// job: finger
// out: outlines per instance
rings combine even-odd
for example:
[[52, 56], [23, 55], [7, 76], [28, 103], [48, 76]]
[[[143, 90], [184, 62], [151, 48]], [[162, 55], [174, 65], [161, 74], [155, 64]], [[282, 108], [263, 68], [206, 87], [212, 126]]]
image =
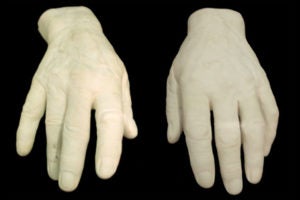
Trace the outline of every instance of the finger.
[[234, 100], [228, 98], [224, 98], [221, 100], [217, 100], [213, 102], [214, 123], [215, 129], [215, 138], [216, 144], [219, 160], [221, 173], [224, 184], [227, 191], [231, 194], [237, 194], [241, 192], [242, 188], [242, 175], [240, 155], [240, 151], [241, 141], [237, 102]]
[[279, 115], [279, 111], [276, 102], [275, 98], [270, 87], [269, 83], [267, 83], [267, 85], [263, 87], [259, 90], [259, 98], [264, 118], [266, 122], [266, 130], [265, 139], [264, 154], [266, 157], [269, 153], [274, 140], [275, 139], [278, 122]]
[[46, 93], [44, 89], [40, 83], [35, 79], [33, 79], [30, 90], [28, 94], [22, 111], [18, 129], [17, 132], [17, 139], [16, 143], [17, 151], [20, 156], [25, 156], [31, 151], [35, 137], [35, 136], [40, 120], [44, 114], [46, 101]]
[[260, 107], [258, 99], [255, 95], [254, 97], [245, 98], [239, 102], [239, 111], [241, 123], [243, 146], [245, 162], [245, 168], [246, 176], [249, 182], [254, 183], [258, 183], [262, 177], [264, 157], [263, 153], [264, 149], [264, 143], [265, 123]]
[[126, 72], [125, 72], [123, 76], [122, 89], [122, 93], [123, 109], [124, 121], [125, 127], [124, 136], [129, 139], [132, 139], [136, 137], [138, 133], [136, 124], [133, 118], [132, 106], [130, 93], [130, 89], [129, 85], [128, 76]]
[[180, 107], [178, 88], [173, 72], [171, 68], [169, 76], [167, 80], [167, 87], [166, 108], [166, 113], [168, 125], [167, 135], [169, 143], [176, 143], [179, 139], [182, 131]]
[[90, 120], [90, 116], [91, 106], [92, 101], [91, 96], [86, 92], [78, 91], [71, 91], [67, 101], [67, 107], [65, 115], [62, 138], [62, 146], [60, 164], [59, 181], [59, 185], [62, 190], [66, 191], [70, 191], [74, 190], [77, 186], [79, 182], [82, 173], [85, 157], [88, 142], [89, 138]]
[[199, 185], [205, 188], [209, 188], [213, 185], [215, 176], [215, 170], [214, 161], [211, 143], [212, 139], [210, 119], [210, 109], [209, 102], [206, 96], [200, 95], [194, 92], [191, 92], [191, 90], [184, 90], [183, 94], [185, 98], [183, 98], [183, 126], [190, 158], [191, 165], [195, 178]]
[[117, 168], [120, 159], [122, 147], [122, 139], [124, 131], [123, 120], [121, 108], [122, 107], [121, 98], [115, 95], [111, 92], [104, 92], [100, 97], [96, 99], [96, 113], [97, 135], [97, 143], [95, 163], [96, 167], [96, 171], [98, 176], [103, 179], [107, 179], [111, 177], [115, 172]]
[[61, 139], [63, 126], [63, 122], [65, 113], [66, 105], [66, 96], [64, 92], [57, 89], [53, 90], [50, 87], [47, 97], [46, 121], [46, 126], [47, 148], [47, 168], [49, 176], [54, 180], [58, 180], [59, 170], [59, 164], [61, 149]]

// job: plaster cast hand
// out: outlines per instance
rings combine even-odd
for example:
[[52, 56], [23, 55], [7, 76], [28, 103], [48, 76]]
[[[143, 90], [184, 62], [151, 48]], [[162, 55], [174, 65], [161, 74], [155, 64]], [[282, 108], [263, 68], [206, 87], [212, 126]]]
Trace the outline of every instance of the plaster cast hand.
[[199, 185], [205, 188], [210, 188], [214, 184], [215, 170], [214, 159], [211, 145], [212, 134], [210, 110], [213, 112], [214, 126], [214, 135], [222, 177], [226, 190], [231, 194], [238, 194], [242, 189], [242, 176], [240, 148], [242, 143], [244, 155], [246, 177], [252, 183], [258, 183], [262, 176], [264, 157], [268, 155], [276, 133], [278, 118], [278, 109], [267, 78], [254, 52], [246, 41], [243, 20], [240, 14], [234, 11], [225, 9], [202, 9], [191, 15], [188, 24], [188, 34], [179, 51], [173, 63], [167, 82], [167, 101], [168, 141], [173, 144], [178, 140], [182, 131], [184, 132], [189, 153], [192, 170]]
[[97, 143], [95, 159], [96, 171], [99, 177], [105, 179], [111, 177], [115, 172], [118, 165], [121, 153], [123, 133], [127, 138], [134, 138], [137, 134], [137, 129], [132, 114], [128, 77], [124, 65], [103, 33], [100, 23], [89, 9], [84, 7], [64, 7], [66, 8], [50, 9], [41, 16], [38, 24], [40, 32], [48, 44], [48, 49], [33, 78], [31, 88], [27, 96], [23, 109], [17, 134], [17, 151], [19, 155], [24, 156], [28, 154], [32, 148], [36, 131], [41, 118], [46, 110], [47, 161], [48, 173], [51, 178], [59, 181], [59, 185], [62, 190], [71, 191], [77, 187], [82, 173], [89, 136], [90, 127], [91, 109], [96, 109], [95, 113], [97, 129]]

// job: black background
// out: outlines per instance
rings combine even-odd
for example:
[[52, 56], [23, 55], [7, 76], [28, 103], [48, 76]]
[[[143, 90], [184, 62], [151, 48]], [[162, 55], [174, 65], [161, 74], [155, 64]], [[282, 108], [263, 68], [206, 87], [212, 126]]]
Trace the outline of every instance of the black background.
[[[243, 199], [252, 199], [264, 196], [271, 198], [282, 194], [286, 195], [293, 190], [290, 173], [293, 173], [292, 152], [295, 148], [288, 140], [288, 136], [291, 132], [288, 122], [287, 96], [288, 80], [288, 70], [290, 62], [290, 46], [289, 39], [293, 23], [290, 19], [293, 14], [291, 5], [275, 3], [269, 4], [253, 3], [243, 4], [232, 1], [201, 1], [189, 4], [103, 4], [86, 1], [77, 4], [72, 1], [61, 1], [60, 3], [20, 4], [8, 4], [2, 7], [1, 19], [3, 23], [1, 42], [2, 53], [1, 76], [1, 99], [3, 107], [3, 140], [1, 140], [5, 162], [0, 162], [3, 169], [2, 181], [6, 185], [1, 187], [1, 191], [11, 194], [22, 194], [29, 197], [34, 193], [56, 194], [66, 197], [73, 197], [86, 192], [93, 194], [96, 198], [108, 193], [139, 192], [188, 192], [195, 195], [201, 199]], [[277, 136], [270, 155], [265, 160], [264, 174], [261, 182], [256, 185], [249, 184], [244, 177], [244, 190], [239, 196], [231, 197], [225, 190], [217, 167], [215, 185], [210, 189], [203, 189], [199, 187], [193, 177], [185, 144], [184, 137], [175, 145], [168, 144], [166, 138], [165, 95], [166, 80], [170, 66], [186, 34], [188, 16], [194, 11], [205, 7], [231, 8], [238, 11], [243, 15], [246, 26], [247, 39], [257, 55], [270, 80], [280, 111], [280, 118]], [[22, 106], [30, 85], [31, 79], [47, 47], [37, 30], [37, 21], [42, 12], [51, 7], [71, 6], [72, 5], [85, 5], [91, 8], [100, 21], [107, 37], [126, 66], [129, 75], [134, 114], [139, 130], [139, 136], [133, 140], [124, 139], [121, 162], [115, 175], [110, 180], [102, 180], [97, 177], [94, 168], [94, 156], [96, 140], [94, 119], [92, 121], [91, 138], [87, 153], [84, 171], [79, 186], [74, 193], [65, 193], [59, 190], [57, 184], [48, 177], [46, 169], [45, 130], [43, 121], [39, 127], [34, 147], [30, 155], [24, 158], [17, 156], [15, 148], [15, 135]]]

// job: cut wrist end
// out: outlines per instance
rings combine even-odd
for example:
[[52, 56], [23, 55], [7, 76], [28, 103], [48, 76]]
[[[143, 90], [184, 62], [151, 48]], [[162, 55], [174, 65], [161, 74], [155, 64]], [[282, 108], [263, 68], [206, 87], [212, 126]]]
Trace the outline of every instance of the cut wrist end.
[[244, 21], [242, 15], [238, 12], [230, 9], [218, 8], [204, 8], [198, 10], [191, 14], [188, 20], [188, 28], [189, 32], [209, 26], [213, 27], [222, 26], [222, 24], [226, 24], [233, 29], [237, 29], [237, 31], [244, 33], [245, 25], [244, 26]]
[[38, 27], [39, 31], [44, 39], [48, 42], [59, 32], [66, 29], [70, 29], [74, 28], [79, 30], [80, 29], [91, 29], [102, 32], [102, 28], [101, 25], [94, 14], [89, 8], [82, 6], [77, 6], [75, 7], [71, 7], [53, 8], [46, 10], [40, 17], [38, 21]]

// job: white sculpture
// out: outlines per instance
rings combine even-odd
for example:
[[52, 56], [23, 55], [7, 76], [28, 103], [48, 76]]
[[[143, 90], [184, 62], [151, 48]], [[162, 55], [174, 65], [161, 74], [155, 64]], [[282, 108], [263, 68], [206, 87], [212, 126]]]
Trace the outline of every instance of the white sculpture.
[[240, 149], [241, 143], [244, 151], [246, 177], [250, 183], [258, 183], [262, 176], [264, 157], [268, 155], [276, 133], [279, 112], [267, 78], [255, 54], [247, 42], [245, 35], [245, 29], [242, 16], [237, 12], [226, 9], [217, 9], [206, 8], [197, 11], [190, 16], [188, 23], [188, 34], [173, 62], [167, 82], [167, 101], [168, 141], [173, 144], [178, 140], [182, 131], [184, 132], [189, 153], [192, 170], [197, 181], [204, 189], [213, 186], [215, 174], [214, 159], [211, 145], [212, 135], [210, 120], [210, 111], [213, 111], [215, 139], [223, 182], [227, 191], [231, 194], [238, 194], [242, 189], [242, 175]]
[[[264, 156], [268, 155], [276, 133], [278, 117], [278, 109], [267, 78], [254, 53], [246, 40], [243, 20], [240, 14], [232, 10], [207, 8], [197, 11], [189, 17], [188, 34], [171, 68], [167, 84], [167, 103], [168, 139], [170, 143], [175, 143], [179, 138], [182, 131], [184, 131], [189, 152], [191, 164], [197, 183], [206, 188], [213, 186], [215, 174], [214, 159], [211, 146], [212, 134], [210, 119], [210, 110], [214, 115], [215, 138], [224, 185], [230, 194], [238, 194], [242, 189], [242, 173], [240, 155], [241, 143], [245, 154], [245, 168], [247, 179], [252, 183], [258, 183], [262, 176]], [[17, 134], [17, 152], [23, 157], [31, 151], [40, 119], [46, 111], [47, 161], [49, 177], [59, 181], [60, 188], [65, 191], [73, 191], [77, 186], [81, 177], [89, 135], [90, 115], [91, 109], [96, 109], [97, 137], [98, 135], [95, 162], [97, 175], [104, 179], [111, 177], [116, 171], [121, 153], [123, 133], [127, 138], [137, 137], [137, 129], [132, 115], [129, 85], [126, 69], [103, 33], [100, 23], [87, 7], [65, 7], [46, 11], [40, 18], [38, 23], [40, 32], [48, 44], [48, 49], [33, 78], [31, 87], [24, 105]]]
[[123, 133], [127, 138], [134, 138], [137, 134], [137, 128], [132, 117], [131, 102], [127, 72], [122, 62], [103, 33], [101, 26], [94, 14], [86, 7], [66, 7], [46, 11], [40, 18], [38, 23], [40, 32], [48, 44], [48, 49], [38, 69], [33, 78], [31, 88], [26, 99], [23, 109], [17, 134], [17, 151], [19, 155], [26, 156], [31, 150], [38, 125], [41, 118], [46, 110], [47, 162], [49, 176], [54, 180], [58, 179], [60, 188], [65, 191], [72, 191], [77, 187], [82, 173], [87, 145], [89, 138], [91, 109], [96, 109], [97, 137], [98, 135], [95, 162], [97, 175], [104, 179], [111, 177], [115, 173], [121, 154]]

